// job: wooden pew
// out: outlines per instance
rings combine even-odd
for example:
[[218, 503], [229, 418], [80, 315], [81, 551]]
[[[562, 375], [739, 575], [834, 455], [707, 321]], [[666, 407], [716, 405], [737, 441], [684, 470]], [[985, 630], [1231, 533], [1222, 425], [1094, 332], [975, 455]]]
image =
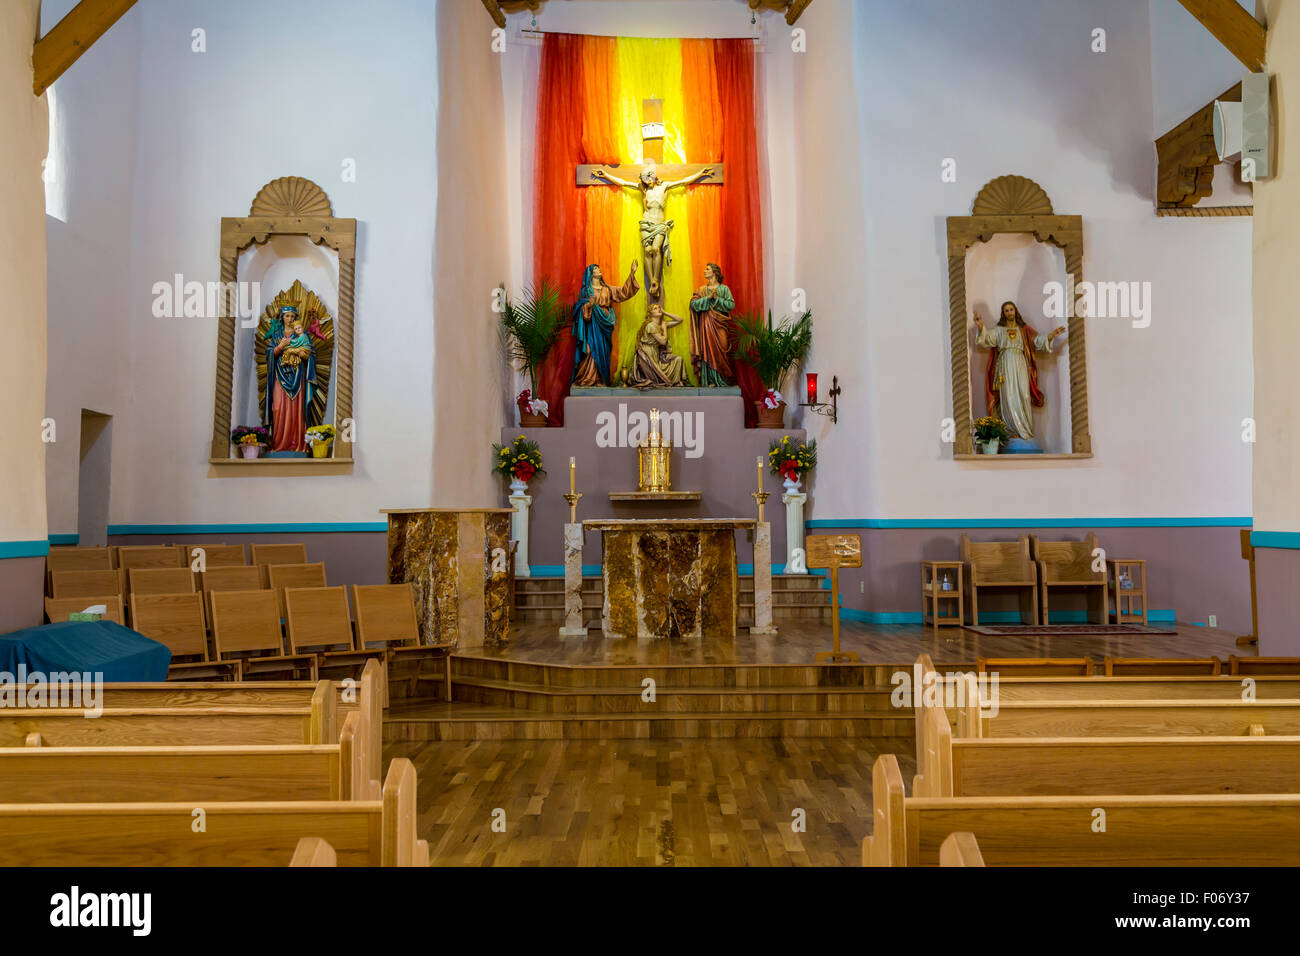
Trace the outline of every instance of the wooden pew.
[[[268, 741], [273, 744], [328, 744], [333, 738], [329, 720], [341, 721], [354, 711], [360, 714], [355, 746], [360, 754], [358, 761], [364, 771], [365, 791], [373, 800], [380, 792], [382, 771], [382, 681], [386, 678], [379, 662], [369, 662], [363, 670], [360, 680], [352, 684], [321, 681], [314, 684], [302, 682], [200, 683], [105, 683], [99, 690], [98, 704], [104, 708], [103, 715], [174, 712], [190, 709], [202, 713], [235, 709], [241, 714], [267, 707], [277, 710], [310, 711], [315, 737]], [[94, 723], [104, 717], [88, 720], [82, 716], [83, 708], [61, 723], [46, 717], [44, 746], [113, 746], [113, 739], [96, 736], [87, 739], [87, 733], [77, 722]], [[134, 744], [158, 746], [204, 742], [159, 738], [155, 735], [139, 739], [142, 731], [136, 728]], [[205, 732], [217, 737], [209, 745], [256, 743], [230, 738], [225, 727], [213, 727]], [[10, 708], [0, 710], [0, 729], [6, 716], [30, 715], [39, 711]], [[16, 732], [0, 738], [0, 746], [24, 746], [26, 735], [19, 744], [10, 743], [22, 731], [21, 724]], [[61, 729], [71, 721], [72, 738]], [[42, 734], [40, 726], [27, 730], [27, 734]], [[26, 694], [26, 687], [19, 684], [16, 694]], [[332, 701], [334, 718], [328, 717]], [[46, 708], [43, 713], [57, 713]]]
[[1104, 661], [1106, 676], [1218, 676], [1222, 674], [1222, 663], [1217, 657], [1199, 658], [1114, 658], [1107, 656]]
[[289, 863], [290, 867], [337, 867], [337, 856], [332, 846], [326, 841], [317, 837], [303, 837], [299, 842]]
[[1076, 700], [1000, 702], [996, 716], [980, 712], [977, 704], [966, 709], [970, 725], [963, 730], [963, 714], [957, 714], [960, 736], [991, 738], [1006, 737], [1165, 736], [1177, 735], [1240, 736], [1251, 734], [1253, 726], [1260, 726], [1267, 735], [1300, 736], [1300, 700]]
[[309, 706], [206, 706], [155, 708], [105, 708], [99, 711], [84, 707], [0, 707], [0, 747], [24, 747], [28, 734], [39, 733], [46, 747], [283, 744], [301, 743], [324, 744], [338, 740], [336, 693], [328, 681], [318, 683]]
[[196, 806], [210, 802], [358, 800], [374, 798], [365, 774], [358, 730], [362, 719], [358, 711], [347, 714], [336, 745], [162, 746], [46, 747], [0, 748], [0, 800], [4, 803], [46, 803], [79, 802], [91, 798], [100, 803], [189, 801]]
[[415, 768], [409, 760], [399, 757], [392, 762], [379, 799], [343, 801], [285, 801], [209, 802], [197, 809], [193, 802], [71, 803], [33, 803], [0, 805], [0, 866], [31, 865], [34, 860], [45, 866], [284, 866], [304, 836], [325, 840], [334, 849], [339, 866], [427, 866], [428, 844], [418, 839], [416, 829], [417, 801]]
[[965, 867], [985, 867], [984, 861], [974, 834], [966, 831], [950, 834], [941, 845], [940, 852], [940, 865], [946, 867], [950, 866]]
[[913, 797], [1041, 796], [1077, 794], [1153, 794], [1300, 793], [1300, 737], [1209, 737], [1205, 736], [1141, 737], [1002, 738], [986, 739], [954, 738], [946, 720], [936, 708], [925, 714], [923, 741], [927, 773], [914, 779]]
[[[1058, 866], [1229, 866], [1252, 865], [1294, 866], [1300, 863], [1300, 795], [1082, 795], [1039, 797], [906, 798], [896, 756], [880, 755], [873, 768], [873, 833], [863, 842], [863, 863], [867, 866], [938, 865], [943, 842], [954, 832], [972, 832], [987, 865]], [[1104, 821], [1103, 833], [1093, 828]]]

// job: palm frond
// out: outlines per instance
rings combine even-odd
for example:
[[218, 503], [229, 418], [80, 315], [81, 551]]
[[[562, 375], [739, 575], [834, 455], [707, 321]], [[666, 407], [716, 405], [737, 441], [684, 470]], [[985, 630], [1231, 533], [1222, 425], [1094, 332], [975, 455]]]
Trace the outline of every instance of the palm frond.
[[742, 355], [747, 355], [766, 387], [778, 390], [790, 373], [803, 359], [811, 345], [812, 333], [811, 311], [806, 311], [796, 318], [787, 316], [775, 324], [769, 309], [765, 323], [761, 314], [742, 314], [735, 319], [739, 334], [739, 349]]
[[502, 312], [501, 327], [507, 353], [512, 363], [520, 370], [528, 374], [531, 386], [535, 391], [538, 367], [551, 347], [568, 317], [569, 308], [561, 299], [558, 289], [547, 280], [535, 289], [528, 285], [518, 300], [506, 299]]

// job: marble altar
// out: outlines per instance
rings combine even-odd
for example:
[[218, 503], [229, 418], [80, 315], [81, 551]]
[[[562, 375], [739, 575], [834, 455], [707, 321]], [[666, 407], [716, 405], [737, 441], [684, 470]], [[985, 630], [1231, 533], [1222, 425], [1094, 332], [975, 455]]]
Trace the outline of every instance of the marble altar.
[[498, 646], [507, 643], [509, 622], [507, 577], [513, 508], [420, 508], [412, 509], [383, 509], [388, 521], [388, 578], [391, 583], [411, 582], [415, 590], [416, 612], [422, 643], [455, 646], [477, 645]]
[[604, 595], [602, 622], [606, 638], [699, 639], [706, 637], [734, 637], [737, 631], [738, 579], [735, 532], [757, 528], [756, 519], [704, 518], [612, 519], [582, 521], [583, 529], [602, 532]]

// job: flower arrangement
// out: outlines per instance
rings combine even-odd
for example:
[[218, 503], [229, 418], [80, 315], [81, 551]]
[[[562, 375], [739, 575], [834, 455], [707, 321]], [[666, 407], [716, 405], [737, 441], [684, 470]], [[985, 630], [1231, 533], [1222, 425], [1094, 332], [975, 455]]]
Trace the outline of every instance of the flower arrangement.
[[270, 445], [270, 430], [264, 426], [252, 426], [240, 425], [231, 430], [231, 442], [237, 445]]
[[547, 401], [539, 398], [533, 398], [531, 389], [525, 388], [519, 394], [516, 398], [516, 402], [529, 413], [543, 416], [544, 417], [549, 414], [549, 405]]
[[526, 482], [538, 473], [545, 474], [542, 457], [538, 443], [521, 435], [507, 445], [493, 444], [494, 459], [493, 471], [504, 476]]
[[761, 401], [764, 407], [770, 409], [775, 409], [780, 405], [783, 399], [779, 392], [772, 388], [768, 388], [765, 392]]
[[792, 442], [789, 435], [785, 435], [779, 440], [774, 440], [771, 444], [769, 454], [770, 473], [778, 475], [788, 481], [797, 482], [817, 464], [817, 450], [816, 441], [800, 443]]
[[972, 428], [975, 440], [981, 443], [1004, 442], [1010, 438], [1010, 433], [1004, 422], [999, 418], [991, 416], [986, 416], [975, 421]]
[[308, 445], [313, 446], [318, 443], [329, 444], [336, 436], [336, 430], [334, 426], [326, 424], [309, 427], [306, 431], [305, 438]]

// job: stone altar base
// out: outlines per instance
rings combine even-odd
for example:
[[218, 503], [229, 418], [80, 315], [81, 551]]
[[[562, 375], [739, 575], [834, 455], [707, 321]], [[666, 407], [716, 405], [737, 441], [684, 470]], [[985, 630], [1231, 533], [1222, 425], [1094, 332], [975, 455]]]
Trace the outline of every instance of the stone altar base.
[[698, 640], [706, 636], [732, 638], [736, 635], [739, 584], [736, 558], [735, 529], [753, 526], [753, 520], [664, 520], [642, 524], [612, 520], [588, 522], [587, 527], [604, 531], [603, 579], [605, 588], [602, 621], [605, 638], [677, 639]]

